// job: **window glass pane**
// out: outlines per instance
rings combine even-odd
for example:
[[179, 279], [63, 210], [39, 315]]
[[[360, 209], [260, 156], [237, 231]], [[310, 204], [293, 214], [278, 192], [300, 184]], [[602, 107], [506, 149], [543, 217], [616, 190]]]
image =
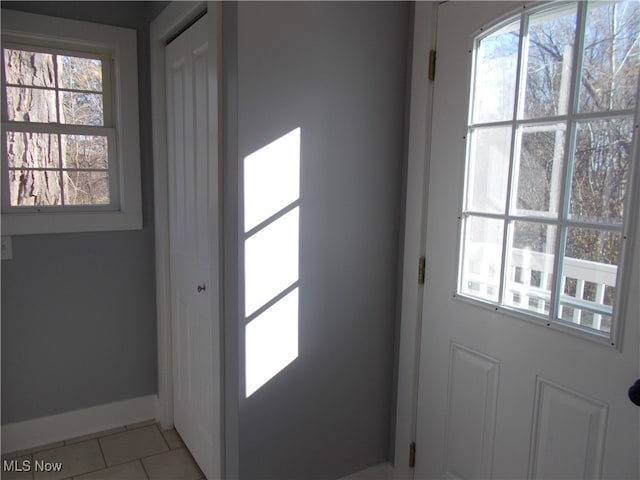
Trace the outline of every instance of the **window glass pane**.
[[61, 135], [63, 168], [68, 169], [100, 169], [104, 170], [108, 169], [108, 141], [106, 136], [65, 135]]
[[[590, 267], [601, 272], [602, 265], [617, 265], [620, 252], [620, 233], [594, 229], [582, 228], [568, 228], [565, 252], [565, 262], [567, 258], [579, 259], [595, 263], [588, 264]], [[612, 281], [605, 281], [606, 285], [615, 286], [615, 277]], [[597, 276], [589, 279], [590, 281], [603, 280], [603, 278]], [[564, 271], [564, 275], [567, 276], [567, 271]]]
[[473, 216], [468, 216], [465, 222], [460, 290], [463, 293], [492, 301], [498, 301], [502, 258], [503, 228], [503, 221]]
[[473, 119], [474, 123], [506, 120], [513, 119], [520, 28], [520, 21], [515, 21], [479, 41], [476, 53], [476, 60], [474, 90]]
[[529, 118], [544, 117], [567, 114], [571, 84], [571, 71], [576, 28], [576, 5], [569, 5], [545, 11], [529, 16], [528, 41], [528, 53], [524, 110], [524, 117]]
[[64, 203], [67, 205], [108, 205], [110, 200], [109, 187], [108, 172], [65, 171], [64, 174]]
[[7, 84], [29, 86], [48, 87], [55, 88], [55, 73], [53, 59], [53, 55], [49, 54], [10, 49], [4, 49], [4, 65]]
[[640, 2], [635, 0], [625, 1], [590, 2], [588, 7], [579, 102], [580, 112], [590, 112], [624, 109], [631, 109], [635, 107], [638, 77], [640, 69]]
[[575, 155], [572, 176], [572, 183], [570, 203], [570, 216], [574, 219], [620, 223], [623, 219], [624, 202], [629, 175], [631, 161], [630, 156], [633, 133], [632, 119], [605, 119], [577, 123]]
[[61, 110], [61, 123], [67, 124], [84, 125], [101, 126], [104, 124], [103, 117], [103, 95], [99, 94], [60, 92]]
[[519, 214], [529, 213], [557, 215], [562, 184], [566, 124], [562, 123], [551, 124], [523, 127], [521, 132], [519, 157], [516, 166], [516, 184], [513, 194], [515, 198], [516, 210]]
[[611, 331], [612, 319], [611, 315], [600, 313], [596, 313], [563, 303], [560, 305], [559, 316], [561, 320], [579, 325], [605, 333], [609, 333]]
[[621, 246], [620, 234], [601, 230], [581, 228], [568, 228], [565, 255], [563, 259], [559, 317], [561, 319], [606, 332], [610, 331], [612, 307], [615, 295], [617, 268]]
[[511, 127], [495, 127], [491, 128], [479, 128], [471, 131], [470, 156], [468, 164], [467, 209], [472, 210], [490, 212], [504, 212], [505, 209], [511, 145]]
[[553, 275], [556, 232], [555, 226], [538, 223], [517, 221], [512, 223], [506, 276], [507, 286], [505, 297], [505, 303], [515, 307], [548, 315]]
[[21, 170], [9, 170], [9, 179], [10, 201], [10, 206], [49, 206], [61, 204], [61, 193], [59, 172], [54, 170], [31, 170], [23, 169]]
[[21, 168], [55, 168], [59, 167], [59, 155], [58, 136], [54, 134], [44, 134], [24, 132], [6, 132], [8, 167]]
[[58, 55], [57, 57], [59, 84], [59, 88], [77, 90], [82, 90], [98, 92], [102, 92], [102, 62], [97, 59]]
[[54, 90], [49, 90], [15, 87], [6, 87], [7, 103], [7, 113], [9, 121], [29, 122], [52, 123], [57, 122], [56, 101], [56, 95]]

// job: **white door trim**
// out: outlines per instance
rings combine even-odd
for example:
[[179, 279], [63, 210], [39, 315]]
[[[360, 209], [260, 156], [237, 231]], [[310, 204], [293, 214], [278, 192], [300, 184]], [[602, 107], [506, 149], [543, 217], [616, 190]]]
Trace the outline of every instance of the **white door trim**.
[[413, 472], [409, 467], [409, 445], [415, 441], [420, 333], [422, 317], [423, 288], [418, 283], [418, 269], [419, 259], [425, 252], [427, 199], [433, 82], [428, 80], [429, 51], [435, 48], [437, 2], [415, 2], [409, 124], [403, 269], [398, 371], [394, 465], [394, 479], [413, 479]]
[[156, 417], [164, 429], [173, 427], [173, 396], [172, 351], [170, 287], [169, 216], [168, 193], [168, 167], [166, 127], [165, 64], [165, 47], [167, 40], [186, 26], [211, 3], [208, 7], [215, 8], [215, 2], [193, 1], [195, 2], [171, 2], [151, 24], [150, 42], [152, 111], [154, 183], [156, 291], [158, 358], [158, 409]]

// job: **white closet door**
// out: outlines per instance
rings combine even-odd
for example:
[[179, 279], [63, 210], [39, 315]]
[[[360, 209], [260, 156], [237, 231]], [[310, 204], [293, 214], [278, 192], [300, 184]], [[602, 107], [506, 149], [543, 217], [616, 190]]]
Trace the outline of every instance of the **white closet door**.
[[208, 13], [169, 44], [166, 49], [167, 123], [169, 170], [170, 237], [174, 408], [174, 422], [176, 428], [208, 479], [221, 478], [221, 434], [220, 345], [216, 220], [217, 176], [214, 171], [217, 153], [212, 147], [211, 134], [210, 95], [217, 94], [212, 88], [210, 62], [215, 62], [215, 50], [209, 45], [207, 28], [212, 14]]

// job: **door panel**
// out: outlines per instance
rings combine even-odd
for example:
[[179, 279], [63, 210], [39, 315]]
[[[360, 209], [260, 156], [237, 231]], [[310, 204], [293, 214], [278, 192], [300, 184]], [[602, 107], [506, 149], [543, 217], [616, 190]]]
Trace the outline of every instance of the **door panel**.
[[[449, 400], [446, 427], [446, 471], [454, 473], [457, 478], [472, 478], [480, 472], [482, 477], [489, 477], [491, 473], [489, 460], [492, 456], [498, 386], [499, 364], [497, 360], [451, 342], [449, 362], [448, 396]], [[468, 392], [475, 392], [471, 396]]]
[[539, 377], [537, 381], [534, 413], [530, 472], [531, 478], [597, 478], [602, 470], [602, 462], [606, 438], [606, 428], [608, 412], [608, 405], [576, 392]]
[[425, 297], [422, 321], [419, 375], [415, 478], [640, 478], [638, 462], [640, 411], [628, 401], [626, 390], [639, 376], [638, 320], [640, 313], [636, 292], [640, 291], [638, 279], [638, 255], [634, 255], [623, 344], [620, 350], [519, 318], [455, 296], [461, 197], [464, 179], [469, 83], [471, 67], [470, 48], [474, 35], [504, 16], [522, 10], [522, 2], [447, 2], [439, 6], [437, 34], [438, 65], [435, 83], [427, 225]]
[[216, 185], [214, 180], [212, 155], [217, 153], [210, 150], [209, 83], [207, 25], [208, 13], [166, 47], [167, 111], [167, 134], [169, 165], [170, 245], [171, 268], [174, 401], [174, 424], [207, 478], [221, 478], [220, 411], [219, 369], [220, 349], [215, 253], [215, 216], [210, 210], [215, 203]]

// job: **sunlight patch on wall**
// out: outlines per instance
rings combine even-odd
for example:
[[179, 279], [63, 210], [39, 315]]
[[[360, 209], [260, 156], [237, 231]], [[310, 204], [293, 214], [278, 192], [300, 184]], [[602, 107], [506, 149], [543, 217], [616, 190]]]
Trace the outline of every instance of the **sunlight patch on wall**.
[[291, 292], [249, 323], [246, 328], [245, 341], [247, 355], [246, 360], [246, 396], [248, 397], [275, 376], [298, 357], [298, 288]]
[[250, 396], [285, 368], [298, 357], [298, 311], [300, 188], [300, 128], [297, 128], [244, 158], [244, 260], [245, 332], [245, 396]]
[[244, 158], [244, 215], [245, 233], [299, 199], [300, 193], [300, 128], [297, 128]]
[[245, 315], [249, 317], [271, 300], [298, 280], [298, 252], [299, 207], [295, 207], [292, 211], [287, 213], [254, 234], [245, 241]]

